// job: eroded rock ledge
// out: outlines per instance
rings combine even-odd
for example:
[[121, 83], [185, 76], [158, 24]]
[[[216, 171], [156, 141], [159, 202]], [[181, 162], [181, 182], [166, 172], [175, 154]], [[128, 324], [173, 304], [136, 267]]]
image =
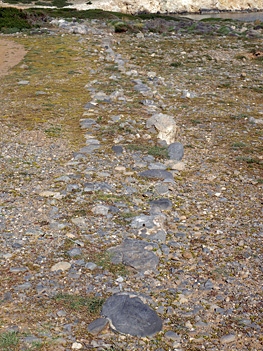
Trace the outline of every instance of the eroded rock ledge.
[[203, 10], [236, 11], [263, 10], [263, 4], [261, 0], [255, 0], [251, 1], [243, 0], [218, 0], [220, 1], [212, 0], [183, 0], [179, 1], [167, 0], [125, 0], [127, 1], [119, 0], [93, 0], [91, 4], [85, 2], [71, 5], [69, 7], [81, 9], [93, 9], [95, 8], [110, 11], [117, 11], [127, 13], [135, 13], [145, 11], [152, 13], [156, 13], [158, 12], [162, 13], [185, 12], [199, 12]]

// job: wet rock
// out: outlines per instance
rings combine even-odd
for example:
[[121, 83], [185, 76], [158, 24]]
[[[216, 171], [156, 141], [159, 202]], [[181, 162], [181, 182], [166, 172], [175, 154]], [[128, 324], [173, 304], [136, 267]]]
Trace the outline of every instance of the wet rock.
[[102, 307], [102, 311], [101, 314], [106, 317], [109, 321], [112, 328], [118, 332], [129, 335], [141, 337], [151, 336], [162, 330], [162, 321], [155, 311], [151, 309], [148, 305], [143, 303], [141, 299], [136, 294], [130, 293], [119, 293], [112, 296], [108, 299], [106, 301]]

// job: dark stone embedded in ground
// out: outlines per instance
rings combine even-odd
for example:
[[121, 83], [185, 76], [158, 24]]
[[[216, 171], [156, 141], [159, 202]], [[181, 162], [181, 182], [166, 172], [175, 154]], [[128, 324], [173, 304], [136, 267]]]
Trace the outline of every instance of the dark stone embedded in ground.
[[153, 209], [156, 208], [160, 209], [161, 210], [167, 210], [172, 208], [172, 204], [171, 200], [165, 198], [161, 198], [156, 200], [150, 201], [150, 204]]
[[89, 145], [84, 147], [79, 150], [79, 153], [84, 154], [91, 154], [96, 150], [100, 148], [100, 145], [96, 144], [91, 144]]
[[182, 160], [184, 153], [184, 149], [183, 145], [179, 142], [175, 142], [175, 143], [170, 144], [168, 148], [168, 154], [170, 159], [179, 161]]
[[112, 148], [113, 151], [118, 155], [123, 153], [123, 147], [119, 145], [114, 145]]
[[98, 334], [107, 326], [108, 322], [108, 320], [104, 318], [98, 318], [89, 324], [87, 328], [88, 332], [94, 335]]
[[101, 314], [108, 319], [112, 328], [118, 332], [124, 334], [128, 334], [133, 336], [144, 337], [153, 335], [162, 330], [162, 321], [155, 311], [142, 301], [136, 294], [130, 293], [118, 293], [108, 298], [102, 307], [102, 311]]
[[87, 129], [97, 124], [95, 120], [93, 119], [84, 119], [80, 120], [80, 125], [82, 129]]
[[129, 239], [125, 239], [122, 244], [115, 247], [109, 248], [108, 251], [111, 255], [111, 259], [113, 264], [118, 264], [122, 263], [132, 267], [139, 271], [155, 270], [159, 262], [159, 258], [151, 251], [146, 250], [147, 246], [153, 246], [154, 248], [158, 248], [158, 245], [140, 240]]
[[152, 170], [147, 170], [139, 173], [139, 176], [151, 179], [159, 179], [167, 181], [174, 181], [173, 174], [165, 170], [157, 169], [150, 169]]

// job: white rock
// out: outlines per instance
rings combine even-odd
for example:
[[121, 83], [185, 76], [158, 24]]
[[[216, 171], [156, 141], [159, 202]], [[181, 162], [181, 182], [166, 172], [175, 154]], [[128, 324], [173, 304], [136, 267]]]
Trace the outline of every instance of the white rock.
[[150, 118], [147, 120], [146, 125], [147, 128], [151, 128], [153, 125], [159, 133], [158, 134], [158, 138], [165, 141], [169, 145], [175, 142], [179, 129], [173, 117], [165, 114], [160, 113], [154, 115]]
[[64, 271], [68, 270], [71, 266], [71, 264], [70, 263], [65, 261], [60, 261], [62, 262], [59, 262], [52, 266], [51, 269], [52, 273], [54, 271], [60, 271], [58, 270]]
[[77, 342], [74, 342], [72, 345], [72, 349], [77, 350], [79, 350], [83, 348], [82, 344]]
[[185, 163], [181, 161], [176, 162], [172, 160], [168, 160], [165, 162], [166, 166], [172, 170], [177, 170], [181, 171], [185, 169]]
[[127, 1], [119, 0], [93, 0], [92, 4], [84, 3], [69, 5], [68, 8], [77, 8], [78, 10], [97, 9], [101, 9], [109, 11], [113, 11], [129, 13], [134, 13], [142, 11], [145, 11], [153, 13], [189, 12], [198, 12], [202, 9], [213, 10], [240, 10], [263, 9], [262, 0], [220, 0], [216, 1], [212, 0], [183, 0], [179, 1], [169, 0], [125, 0]]
[[61, 196], [62, 195], [58, 192], [48, 191], [44, 191], [42, 192], [38, 195], [45, 197], [55, 197], [57, 198]]
[[123, 172], [127, 170], [126, 169], [124, 166], [116, 166], [115, 169], [117, 171]]

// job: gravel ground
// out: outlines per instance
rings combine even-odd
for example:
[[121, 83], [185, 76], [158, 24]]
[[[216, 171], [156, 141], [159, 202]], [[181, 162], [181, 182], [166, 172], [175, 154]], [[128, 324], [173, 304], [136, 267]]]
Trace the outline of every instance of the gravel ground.
[[[1, 325], [0, 346], [1, 350], [170, 350], [263, 350], [262, 327], [263, 310], [262, 297], [262, 185], [263, 61], [259, 59], [263, 48], [261, 28], [254, 37], [210, 36], [172, 33], [168, 36], [149, 32], [136, 34], [115, 34], [111, 26], [99, 21], [91, 21], [85, 34], [70, 34], [73, 24], [64, 24], [63, 28], [54, 28], [46, 34], [2, 36], [23, 45], [28, 52], [22, 62], [1, 79], [1, 168], [0, 215]], [[88, 332], [87, 325], [98, 317], [102, 301], [119, 291], [134, 291], [143, 296], [163, 320], [163, 331], [151, 337], [138, 338], [115, 333], [108, 326], [95, 336]], [[158, 265], [142, 269], [126, 262], [113, 264], [108, 249], [120, 245], [125, 239], [142, 240], [152, 243], [147, 249], [158, 258]], [[184, 145], [184, 158], [179, 162], [167, 158], [165, 143], [160, 141], [154, 128], [147, 128], [146, 121], [157, 112], [173, 117], [179, 129], [177, 141]], [[169, 171], [173, 179], [142, 177], [141, 172], [155, 168]], [[160, 223], [148, 224], [147, 220], [158, 217]], [[164, 199], [154, 207], [150, 201]], [[142, 217], [147, 223], [143, 225], [136, 224]]]

